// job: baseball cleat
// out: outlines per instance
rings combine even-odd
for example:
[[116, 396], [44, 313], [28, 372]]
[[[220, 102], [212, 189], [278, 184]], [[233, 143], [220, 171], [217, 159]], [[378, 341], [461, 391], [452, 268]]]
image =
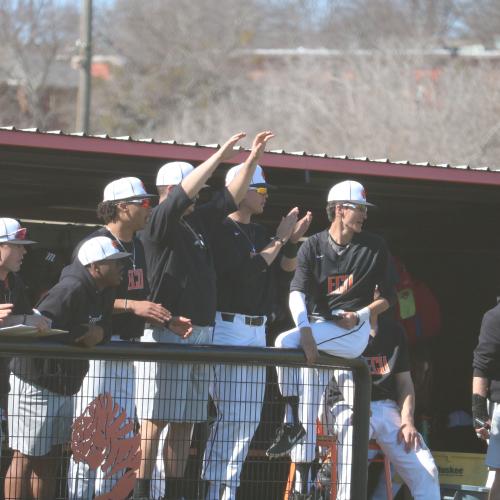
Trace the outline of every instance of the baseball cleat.
[[266, 455], [271, 458], [281, 457], [289, 454], [294, 447], [307, 433], [301, 423], [296, 424], [282, 424], [277, 432], [276, 439], [266, 452]]

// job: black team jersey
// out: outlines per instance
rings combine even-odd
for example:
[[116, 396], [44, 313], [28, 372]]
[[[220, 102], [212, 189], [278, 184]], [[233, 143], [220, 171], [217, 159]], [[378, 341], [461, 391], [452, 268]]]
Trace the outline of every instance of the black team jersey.
[[[15, 273], [9, 273], [5, 280], [0, 280], [0, 304], [13, 304], [13, 308], [12, 315], [16, 315], [33, 314], [32, 308], [29, 301], [25, 286], [19, 274]], [[0, 398], [6, 396], [10, 390], [9, 379], [9, 365], [10, 359], [5, 357], [0, 357]]]
[[175, 316], [183, 316], [191, 319], [193, 324], [199, 326], [209, 326], [214, 324], [216, 308], [216, 277], [213, 250], [213, 242], [216, 229], [227, 215], [237, 209], [230, 192], [225, 188], [215, 193], [211, 201], [196, 207], [193, 213], [183, 217], [184, 212], [193, 203], [179, 184], [169, 194], [153, 211], [146, 227], [140, 234], [145, 250], [152, 301], [159, 302]]
[[282, 275], [292, 275], [283, 271], [279, 264], [280, 258], [279, 254], [269, 267], [260, 253], [268, 244], [270, 240], [263, 226], [253, 223], [245, 224], [226, 218], [216, 231], [214, 242], [215, 261], [217, 276], [217, 310], [224, 312], [237, 313], [256, 316], [267, 315], [269, 318], [274, 311], [275, 282]]
[[326, 319], [331, 319], [331, 310], [340, 309], [347, 311], [356, 311], [372, 303], [374, 299], [375, 286], [378, 285], [381, 297], [386, 298], [391, 305], [395, 302], [396, 294], [389, 269], [389, 254], [386, 243], [381, 237], [365, 231], [355, 234], [351, 242], [339, 256], [331, 245], [328, 229], [309, 237], [303, 244], [299, 250], [297, 268], [289, 290], [303, 292], [306, 297], [309, 313], [320, 316]]
[[372, 378], [372, 401], [388, 399], [398, 401], [396, 382], [395, 375], [399, 373], [410, 371], [409, 355], [406, 335], [403, 327], [388, 314], [379, 315], [378, 322], [378, 332], [373, 338], [370, 334], [368, 344], [362, 356], [367, 362]]
[[[131, 242], [118, 242], [118, 246], [121, 251], [126, 251], [132, 255], [128, 258], [123, 260], [124, 267], [122, 273], [122, 280], [119, 286], [115, 290], [117, 299], [122, 299], [142, 301], [147, 300], [149, 293], [149, 287], [147, 278], [145, 252], [142, 243], [138, 237], [135, 236]], [[144, 319], [130, 312], [113, 314], [112, 319], [112, 329], [113, 335], [119, 335], [122, 340], [128, 340], [141, 337], [144, 331], [145, 323]], [[79, 249], [82, 243], [91, 238], [99, 236], [104, 236], [109, 238], [114, 241], [118, 241], [106, 227], [97, 230], [80, 242], [73, 253], [73, 261], [76, 257]]]

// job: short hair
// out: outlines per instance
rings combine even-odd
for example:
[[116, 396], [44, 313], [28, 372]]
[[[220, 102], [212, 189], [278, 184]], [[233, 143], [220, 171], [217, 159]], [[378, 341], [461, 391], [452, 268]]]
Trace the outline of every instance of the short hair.
[[328, 219], [330, 223], [334, 221], [336, 212], [336, 206], [341, 203], [337, 201], [331, 201], [327, 203], [326, 208], [326, 212]]
[[111, 222], [115, 222], [118, 218], [118, 213], [117, 206], [116, 202], [110, 201], [99, 202], [97, 209], [97, 214], [98, 218], [102, 220], [106, 224]]
[[167, 195], [169, 186], [165, 185], [160, 185], [158, 186], [157, 187], [157, 191], [160, 197]]

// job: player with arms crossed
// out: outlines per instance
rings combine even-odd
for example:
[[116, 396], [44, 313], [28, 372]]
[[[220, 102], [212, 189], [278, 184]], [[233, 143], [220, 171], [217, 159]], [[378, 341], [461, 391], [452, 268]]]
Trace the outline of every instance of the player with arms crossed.
[[[329, 192], [327, 199], [327, 214], [331, 223], [329, 228], [310, 237], [299, 250], [297, 268], [290, 290], [289, 305], [296, 328], [278, 335], [275, 344], [278, 348], [303, 348], [309, 366], [317, 360], [318, 349], [327, 353], [346, 358], [360, 357], [367, 344], [370, 330], [370, 315], [376, 316], [388, 309], [395, 298], [395, 291], [388, 278], [388, 264], [389, 254], [385, 241], [379, 236], [363, 231], [363, 225], [367, 218], [367, 207], [372, 205], [366, 201], [365, 189], [357, 181], [347, 180], [334, 185]], [[276, 440], [267, 451], [269, 457], [281, 457], [293, 451], [291, 458], [297, 465], [298, 479], [307, 484], [310, 466], [315, 457], [316, 420], [322, 394], [328, 382], [328, 371], [309, 368], [294, 369], [278, 367], [278, 380], [282, 394], [287, 404], [285, 422], [279, 430]], [[374, 290], [378, 283], [380, 297], [374, 301]], [[304, 443], [296, 446], [304, 436], [308, 436]], [[310, 322], [308, 315], [308, 307], [312, 317]]]

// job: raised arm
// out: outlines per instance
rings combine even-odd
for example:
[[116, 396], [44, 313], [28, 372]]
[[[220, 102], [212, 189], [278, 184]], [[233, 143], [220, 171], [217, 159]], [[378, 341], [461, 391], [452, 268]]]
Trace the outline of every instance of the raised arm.
[[243, 138], [246, 134], [241, 132], [234, 135], [224, 143], [220, 149], [218, 150], [204, 162], [196, 168], [187, 176], [181, 181], [181, 186], [188, 198], [193, 199], [197, 196], [199, 192], [221, 162], [228, 160], [234, 156], [237, 152], [233, 149], [236, 143]]
[[266, 144], [275, 135], [270, 131], [264, 131], [257, 134], [253, 140], [252, 149], [242, 168], [238, 172], [227, 188], [231, 194], [236, 205], [238, 205], [243, 199], [246, 193], [257, 164], [259, 159], [264, 151]]

